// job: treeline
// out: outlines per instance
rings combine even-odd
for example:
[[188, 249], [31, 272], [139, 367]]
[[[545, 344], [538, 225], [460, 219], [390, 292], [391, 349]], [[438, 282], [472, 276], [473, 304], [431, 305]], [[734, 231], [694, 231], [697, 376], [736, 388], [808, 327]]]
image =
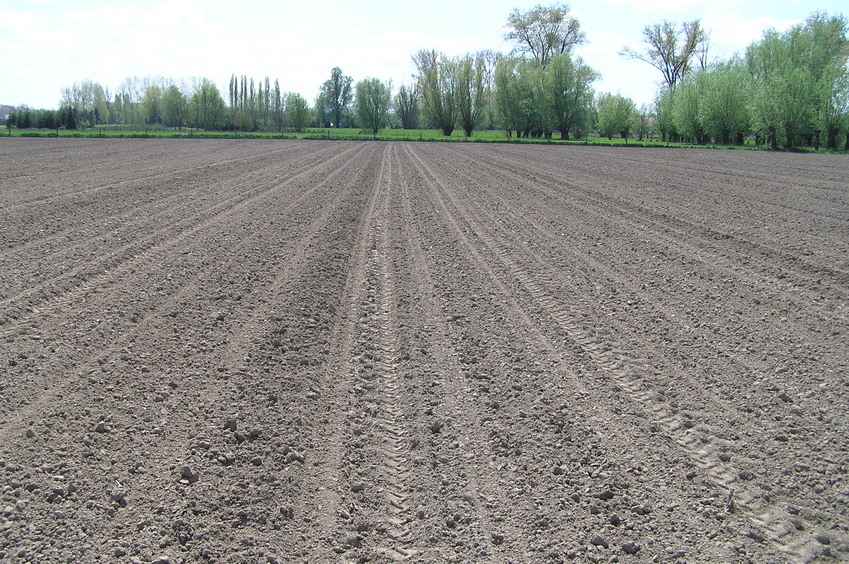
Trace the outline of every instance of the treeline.
[[774, 148], [793, 148], [801, 145], [837, 149], [840, 142], [849, 150], [849, 89], [847, 23], [844, 17], [830, 17], [818, 12], [803, 23], [786, 32], [768, 31], [762, 40], [749, 46], [745, 54], [686, 75], [680, 83], [662, 90], [655, 103], [656, 127], [662, 138], [700, 143], [741, 144], [746, 136], [754, 136], [758, 143]]
[[836, 149], [841, 140], [849, 151], [849, 46], [846, 17], [815, 13], [806, 22], [784, 32], [769, 30], [741, 56], [709, 64], [709, 33], [696, 21], [676, 25], [666, 21], [645, 28], [642, 50], [625, 47], [621, 55], [651, 64], [661, 73], [664, 83], [652, 105], [637, 108], [632, 100], [619, 94], [597, 93], [592, 86], [600, 75], [572, 53], [586, 38], [567, 5], [557, 4], [525, 11], [514, 10], [508, 18], [506, 36], [516, 47], [509, 55], [487, 51], [457, 57], [426, 49], [411, 56], [417, 71], [410, 85], [402, 85], [393, 96], [392, 84], [371, 77], [356, 83], [337, 66], [322, 85], [312, 105], [300, 94], [282, 91], [278, 80], [232, 75], [225, 98], [210, 79], [178, 81], [161, 78], [127, 78], [112, 93], [94, 81], [83, 81], [63, 90], [59, 110], [33, 110], [21, 107], [9, 118], [8, 127], [69, 128], [112, 125], [242, 131], [301, 131], [307, 127], [357, 127], [374, 133], [385, 127], [440, 129], [446, 136], [461, 128], [467, 136], [480, 129], [503, 129], [508, 137], [583, 138], [591, 132], [610, 138], [649, 137], [700, 144], [742, 144], [748, 137], [769, 148], [808, 146]]

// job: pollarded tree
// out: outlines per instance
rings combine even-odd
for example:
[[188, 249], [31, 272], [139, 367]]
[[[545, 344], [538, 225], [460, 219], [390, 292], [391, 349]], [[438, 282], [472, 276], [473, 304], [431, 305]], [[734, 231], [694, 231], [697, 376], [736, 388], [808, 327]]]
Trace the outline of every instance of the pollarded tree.
[[513, 58], [502, 58], [496, 67], [495, 80], [495, 100], [497, 120], [510, 138], [512, 129], [516, 131], [516, 137], [532, 137], [550, 136], [555, 125], [551, 112], [546, 112], [546, 97], [543, 70], [535, 59]]
[[320, 93], [320, 100], [323, 104], [322, 112], [325, 112], [331, 118], [333, 126], [339, 128], [347, 121], [347, 116], [350, 110], [351, 104], [353, 97], [353, 79], [349, 76], [343, 74], [342, 70], [338, 67], [334, 67], [331, 71], [331, 77], [323, 83]]
[[654, 120], [652, 115], [651, 108], [643, 103], [635, 114], [634, 121], [634, 131], [637, 137], [638, 141], [642, 141], [649, 133]]
[[598, 111], [598, 121], [597, 126], [599, 134], [612, 140], [613, 135], [619, 134], [622, 138], [627, 139], [630, 133], [635, 106], [634, 102], [630, 99], [620, 95], [607, 93], [600, 96], [597, 103]]
[[391, 103], [391, 85], [382, 82], [376, 78], [367, 78], [357, 83], [354, 101], [354, 108], [360, 127], [366, 130], [370, 130], [374, 136], [386, 124]]
[[403, 129], [417, 129], [419, 124], [419, 93], [416, 85], [410, 86], [402, 85], [399, 90], [394, 99], [395, 113]]
[[667, 87], [661, 89], [657, 94], [654, 103], [655, 125], [662, 141], [667, 142], [677, 140], [678, 134], [675, 128], [673, 113], [675, 90]]
[[789, 148], [794, 148], [804, 134], [812, 130], [816, 93], [812, 86], [815, 82], [810, 70], [803, 60], [803, 55], [798, 49], [791, 33], [783, 35], [775, 31], [768, 31], [760, 42], [750, 45], [746, 53], [747, 66], [753, 79], [753, 113], [756, 135], [763, 137], [770, 148], [775, 149], [781, 144]]
[[537, 5], [524, 13], [516, 9], [509, 15], [507, 25], [512, 30], [505, 34], [505, 38], [516, 42], [515, 52], [529, 54], [543, 68], [547, 67], [552, 58], [558, 55], [571, 54], [575, 46], [585, 43], [585, 35], [580, 29], [580, 25], [577, 19], [570, 15], [569, 5], [559, 3], [548, 6]]
[[705, 143], [705, 132], [700, 119], [700, 109], [702, 101], [706, 71], [700, 71], [697, 73], [689, 76], [676, 86], [676, 92], [672, 110], [676, 129], [681, 136], [693, 143]]
[[830, 16], [821, 12], [816, 12], [808, 19], [798, 33], [801, 48], [805, 53], [804, 59], [810, 67], [816, 90], [814, 127], [816, 136], [814, 143], [818, 145], [820, 135], [824, 135], [828, 149], [837, 149], [837, 133], [845, 127], [845, 123], [849, 109], [849, 68], [846, 63], [849, 59], [849, 40], [846, 35], [849, 30], [849, 21], [843, 16]]
[[479, 128], [484, 118], [489, 105], [490, 89], [492, 70], [487, 65], [487, 61], [481, 53], [476, 55], [467, 55], [456, 62], [456, 92], [455, 96], [459, 123], [463, 129], [466, 137], [470, 137], [474, 129]]
[[820, 116], [822, 123], [822, 129], [826, 137], [826, 148], [834, 150], [838, 145], [838, 137], [841, 131], [845, 133], [846, 139], [845, 150], [849, 150], [849, 72], [836, 79]]
[[522, 127], [523, 123], [521, 107], [522, 103], [517, 74], [521, 58], [502, 58], [498, 63], [495, 70], [495, 92], [494, 96], [495, 104], [496, 121], [505, 131], [508, 139], [511, 139], [514, 131], [518, 134]]
[[703, 29], [699, 20], [683, 23], [679, 29], [671, 22], [665, 20], [660, 23], [645, 27], [643, 33], [646, 49], [642, 53], [626, 46], [619, 54], [627, 58], [635, 59], [648, 63], [660, 71], [667, 87], [672, 88], [681, 81], [692, 68], [694, 59], [700, 61], [703, 69], [707, 61], [707, 47], [709, 43], [709, 34]]
[[721, 144], [743, 144], [744, 137], [750, 129], [751, 117], [749, 102], [750, 78], [744, 64], [738, 59], [733, 59], [727, 62], [714, 64], [702, 78], [703, 84], [699, 109], [699, 120], [706, 134]]
[[775, 149], [780, 143], [790, 149], [803, 141], [818, 145], [823, 134], [827, 145], [834, 147], [844, 112], [847, 86], [847, 60], [849, 56], [848, 23], [843, 16], [830, 17], [823, 13], [815, 13], [804, 23], [782, 34], [772, 30], [765, 33], [762, 40], [749, 46], [746, 53], [746, 62], [753, 79], [754, 98], [753, 103], [756, 133], [766, 136], [769, 145]]
[[562, 139], [569, 139], [571, 130], [585, 131], [594, 95], [592, 84], [600, 76], [589, 67], [580, 58], [572, 59], [568, 54], [554, 56], [545, 70], [543, 75], [547, 111], [550, 112], [551, 128], [560, 132]]
[[452, 134], [458, 119], [458, 108], [456, 96], [457, 90], [457, 61], [435, 51], [422, 50], [412, 57], [418, 69], [418, 87], [422, 97], [422, 107], [424, 116], [430, 125], [442, 130], [444, 136], [448, 136]]

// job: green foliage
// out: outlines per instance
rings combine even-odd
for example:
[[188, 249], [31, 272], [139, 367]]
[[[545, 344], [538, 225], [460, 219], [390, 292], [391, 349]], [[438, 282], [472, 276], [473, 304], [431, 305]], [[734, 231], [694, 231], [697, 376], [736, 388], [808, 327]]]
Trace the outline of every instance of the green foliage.
[[394, 98], [394, 108], [396, 116], [402, 129], [417, 129], [419, 124], [419, 101], [420, 97], [417, 85], [409, 87], [403, 84]]
[[450, 136], [457, 123], [459, 111], [456, 97], [458, 76], [456, 60], [435, 51], [422, 50], [412, 57], [418, 69], [418, 87], [422, 97], [422, 106], [424, 117], [430, 126], [441, 129], [444, 136]]
[[374, 136], [387, 123], [391, 100], [391, 86], [382, 82], [376, 78], [367, 78], [357, 83], [354, 104], [355, 111], [360, 126], [365, 130], [370, 130]]
[[225, 112], [224, 102], [215, 84], [204, 78], [201, 83], [192, 95], [190, 101], [190, 108], [191, 124], [195, 127], [210, 130], [221, 128], [224, 122]]
[[543, 136], [546, 130], [551, 131], [551, 126], [544, 118], [543, 81], [543, 70], [537, 61], [518, 58], [505, 58], [500, 60], [496, 67], [495, 78], [496, 91], [495, 95], [497, 120], [510, 139], [514, 130], [517, 137]]
[[675, 87], [675, 96], [672, 112], [676, 130], [687, 141], [700, 144], [705, 142], [705, 133], [700, 120], [700, 109], [704, 92], [705, 72], [701, 71], [693, 75], [688, 76]]
[[569, 139], [572, 132], [577, 132], [579, 137], [588, 129], [590, 109], [593, 102], [594, 92], [591, 85], [600, 76], [579, 58], [573, 59], [568, 55], [559, 55], [552, 58], [548, 66], [543, 72], [544, 97], [546, 102], [545, 110], [549, 117], [550, 128], [559, 131], [562, 139]]
[[252, 131], [254, 128], [254, 122], [250, 115], [244, 111], [240, 110], [239, 109], [233, 119], [233, 125], [237, 131]]
[[308, 103], [304, 97], [297, 93], [289, 92], [285, 98], [285, 107], [286, 121], [288, 125], [297, 132], [303, 132], [310, 120]]
[[172, 84], [165, 91], [163, 97], [163, 122], [166, 126], [181, 128], [185, 123], [188, 106], [188, 101], [186, 97], [177, 86]]
[[664, 20], [660, 23], [645, 27], [643, 31], [644, 41], [646, 47], [643, 53], [627, 47], [623, 48], [619, 55], [648, 63], [660, 71], [668, 88], [673, 88], [682, 81], [692, 68], [694, 58], [698, 58], [703, 69], [706, 65], [706, 60], [709, 43], [709, 35], [702, 27], [700, 21], [684, 22], [679, 29], [671, 22]]
[[474, 129], [479, 128], [489, 107], [490, 101], [492, 77], [492, 68], [485, 54], [481, 53], [474, 55], [467, 55], [455, 61], [456, 66], [455, 97], [457, 105], [458, 122], [467, 137], [471, 136]]
[[[407, 130], [424, 125], [439, 129], [444, 137], [455, 139], [455, 128], [462, 128], [463, 137], [482, 139], [479, 129], [502, 127], [507, 139], [551, 138], [558, 131], [562, 140], [581, 138], [595, 125], [613, 143], [616, 134], [624, 141], [634, 132], [641, 141], [655, 129], [663, 142], [742, 144], [749, 134], [773, 148], [823, 145], [834, 151], [845, 134], [849, 147], [849, 47], [847, 18], [818, 13], [786, 32], [770, 31], [747, 49], [745, 57], [706, 67], [708, 36], [698, 20], [678, 25], [665, 21], [643, 29], [645, 49], [640, 52], [625, 48], [622, 55], [650, 63], [662, 72], [666, 85], [658, 94], [653, 108], [642, 107], [638, 113], [628, 99], [608, 95], [600, 98], [596, 107], [592, 85], [599, 75], [570, 53], [585, 37], [565, 3], [511, 12], [506, 37], [517, 44], [512, 58], [489, 52], [452, 58], [436, 51], [420, 51], [412, 57], [419, 71], [414, 87], [401, 86], [392, 106], [398, 124]], [[274, 131], [289, 135], [306, 135], [309, 123], [340, 129], [353, 124], [353, 81], [336, 66], [321, 87], [313, 113], [301, 95], [282, 95], [278, 82], [231, 75], [228, 107], [211, 80], [178, 83], [158, 77], [130, 77], [121, 82], [113, 96], [95, 81], [85, 80], [63, 90], [59, 111], [21, 108], [9, 125], [19, 128], [73, 129], [115, 124], [158, 131], [161, 127], [180, 128], [186, 125], [207, 130]], [[387, 123], [388, 107], [375, 123], [366, 107], [356, 107], [359, 121], [374, 134]]]
[[698, 118], [704, 133], [718, 143], [726, 145], [732, 142], [740, 145], [750, 129], [751, 115], [749, 100], [750, 84], [750, 77], [744, 64], [738, 58], [733, 60], [715, 65], [701, 76], [702, 84], [701, 100]]
[[655, 122], [655, 117], [652, 113], [651, 107], [644, 104], [635, 112], [633, 123], [634, 127], [634, 133], [637, 137], [637, 141], [643, 141], [649, 134]]
[[603, 136], [612, 139], [613, 135], [619, 134], [624, 139], [628, 138], [633, 122], [633, 115], [635, 112], [635, 103], [629, 98], [624, 97], [618, 94], [611, 94], [607, 93], [600, 96], [597, 103], [598, 111], [597, 131]]
[[821, 13], [816, 13], [804, 23], [784, 33], [769, 30], [762, 40], [749, 46], [746, 53], [746, 63], [753, 80], [753, 107], [754, 127], [758, 136], [765, 138], [770, 147], [775, 148], [781, 145], [791, 149], [807, 139], [817, 146], [824, 130], [828, 143], [836, 145], [836, 137], [845, 119], [847, 91], [847, 60], [849, 56], [849, 42], [847, 38], [847, 20], [842, 16], [829, 17]]
[[75, 130], [78, 128], [78, 124], [76, 116], [76, 110], [67, 104], [60, 109], [60, 118], [59, 120], [60, 126], [68, 130]]
[[71, 107], [74, 111], [77, 123], [85, 127], [105, 123], [108, 119], [108, 111], [106, 111], [106, 97], [104, 89], [100, 84], [90, 80], [85, 80], [79, 83], [75, 83], [72, 87], [63, 89], [62, 96], [62, 105]]
[[589, 128], [594, 94], [591, 84], [599, 76], [579, 58], [572, 59], [569, 55], [557, 55], [550, 60], [548, 66], [543, 69], [535, 59], [502, 59], [496, 68], [495, 77], [495, 103], [498, 122], [510, 135], [513, 130], [520, 137], [551, 137], [554, 131], [559, 131], [562, 139], [569, 139], [572, 134], [581, 138]]
[[142, 102], [142, 112], [145, 119], [146, 123], [151, 124], [163, 123], [162, 112], [163, 114], [163, 91], [160, 85], [149, 85], [145, 90]]
[[344, 75], [340, 67], [334, 67], [331, 71], [331, 77], [323, 83], [320, 93], [316, 101], [317, 114], [322, 117], [321, 121], [325, 122], [329, 119], [333, 126], [338, 128], [348, 125], [350, 111], [353, 95], [353, 80], [350, 76]]
[[537, 5], [524, 13], [516, 9], [511, 12], [506, 25], [511, 30], [505, 34], [505, 39], [516, 42], [515, 53], [529, 54], [542, 68], [546, 68], [552, 59], [560, 55], [571, 54], [575, 46], [585, 43], [585, 35], [580, 29], [580, 25], [577, 19], [570, 15], [569, 5], [564, 4], [554, 4], [550, 6]]

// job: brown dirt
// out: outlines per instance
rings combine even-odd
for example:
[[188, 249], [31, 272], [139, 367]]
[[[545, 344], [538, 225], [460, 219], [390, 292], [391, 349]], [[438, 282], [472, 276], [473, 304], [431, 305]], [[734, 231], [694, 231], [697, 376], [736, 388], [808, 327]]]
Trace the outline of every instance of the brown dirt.
[[542, 146], [268, 141], [0, 140], [4, 166], [0, 188], [0, 481], [0, 562], [331, 562], [335, 561], [490, 562], [747, 562], [844, 561], [849, 559], [849, 314], [849, 158], [840, 156], [685, 150], [639, 150]]

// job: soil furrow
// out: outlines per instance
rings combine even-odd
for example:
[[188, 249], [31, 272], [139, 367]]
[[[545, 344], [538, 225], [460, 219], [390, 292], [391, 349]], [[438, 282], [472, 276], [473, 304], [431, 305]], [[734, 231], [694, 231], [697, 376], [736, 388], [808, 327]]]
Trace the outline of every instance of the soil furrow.
[[0, 193], [0, 243], [4, 270], [0, 362], [0, 562], [611, 562], [841, 562], [849, 552], [849, 446], [846, 442], [849, 389], [846, 223], [849, 219], [848, 161], [819, 155], [476, 144], [271, 141], [113, 141], [5, 139], [9, 165]]
[[[57, 316], [68, 316], [79, 310], [87, 311], [87, 302], [115, 293], [115, 288], [139, 272], [152, 276], [153, 272], [149, 266], [159, 267], [168, 263], [175, 249], [189, 237], [185, 232], [174, 238], [165, 240], [161, 246], [151, 249], [147, 253], [131, 257], [129, 261], [114, 271], [105, 272], [83, 283], [38, 309], [33, 309], [30, 315], [14, 322], [6, 322], [12, 327], [5, 327], [2, 334], [6, 342], [10, 343], [20, 339], [28, 339], [37, 336], [36, 341], [49, 343], [55, 336], [43, 330], [44, 319], [56, 320]], [[94, 352], [88, 364], [92, 367], [103, 362], [122, 347], [145, 331], [143, 321], [157, 317], [156, 312], [166, 310], [176, 311], [185, 295], [198, 285], [195, 277], [184, 277], [171, 281], [170, 275], [166, 275], [170, 282], [176, 282], [179, 288], [170, 300], [156, 305], [153, 312], [138, 312], [131, 321], [130, 329], [118, 343], [111, 344], [106, 350]], [[232, 257], [220, 267], [229, 264], [238, 264], [240, 251], [249, 247], [262, 231], [254, 231], [238, 240], [230, 251]], [[314, 206], [314, 202], [308, 200], [309, 195], [324, 185], [317, 184], [292, 200], [282, 210], [283, 214], [299, 206]], [[226, 214], [219, 217], [205, 220], [204, 227], [211, 232], [216, 231], [218, 222], [226, 220], [230, 215]], [[325, 182], [331, 182], [341, 174], [341, 168], [325, 175]], [[29, 399], [30, 411], [38, 412], [39, 402]], [[61, 394], [63, 387], [75, 380], [64, 380], [59, 388], [50, 393]], [[200, 234], [200, 229], [196, 226], [191, 233]], [[214, 271], [206, 275], [215, 277], [219, 274]], [[17, 419], [24, 420], [26, 416], [19, 414]], [[81, 378], [86, 371], [78, 371]], [[38, 393], [37, 399], [47, 395]], [[183, 254], [190, 253], [184, 249]]]
[[[782, 507], [789, 501], [783, 496], [773, 496], [771, 501], [765, 502], [756, 484], [739, 480], [743, 469], [758, 467], [754, 461], [745, 461], [742, 468], [738, 467], [739, 454], [734, 457], [735, 462], [724, 452], [726, 441], [703, 426], [695, 427], [690, 419], [681, 415], [664, 400], [657, 398], [656, 392], [646, 388], [642, 374], [649, 366], [649, 358], [640, 359], [614, 349], [581, 327], [576, 320], [574, 307], [563, 305], [544, 287], [551, 274], [533, 274], [535, 268], [520, 267], [512, 257], [530, 258], [539, 266], [546, 264], [531, 248], [516, 245], [504, 246], [490, 235], [484, 225], [497, 225], [502, 222], [478, 205], [472, 191], [463, 200], [465, 208], [474, 207], [472, 211], [462, 212], [467, 223], [535, 301], [564, 329], [567, 335], [584, 349], [591, 360], [609, 374], [615, 383], [646, 411], [673, 441], [690, 456], [711, 480], [726, 491], [728, 508], [743, 508], [752, 522], [762, 528], [766, 536], [791, 557], [807, 561], [819, 556], [821, 545], [817, 538], [828, 534], [829, 524], [841, 519], [837, 513], [826, 517], [827, 513], [795, 500], [795, 518], [789, 519]], [[726, 413], [732, 410], [715, 396], [707, 400], [711, 412]], [[580, 295], [579, 287], [564, 288], [559, 286], [557, 295]], [[818, 520], [821, 524], [808, 521], [801, 515], [819, 514]], [[539, 276], [542, 283], [537, 282], [534, 276]], [[472, 218], [483, 219], [479, 224]]]
[[[548, 389], [555, 386], [584, 401], [598, 392], [590, 392], [576, 376], [572, 374], [564, 361], [563, 352], [557, 354], [559, 346], [552, 341], [538, 328], [536, 319], [531, 310], [514, 302], [508, 314], [514, 323], [523, 328], [518, 334], [526, 334], [529, 340], [525, 347], [534, 351], [532, 357], [538, 359], [539, 365], [547, 368], [524, 375], [522, 384], [508, 383], [515, 389], [521, 390], [528, 385], [531, 395], [536, 386], [540, 386], [540, 396], [545, 397]], [[478, 263], [482, 271], [487, 271], [499, 294], [516, 296], [516, 286], [511, 282], [516, 273], [515, 269], [509, 269], [504, 275], [494, 270], [496, 264], [483, 256], [492, 252], [493, 240], [483, 239], [484, 249], [473, 242], [481, 232], [481, 226], [471, 221], [463, 208], [434, 172], [429, 173], [433, 179], [434, 197], [452, 229], [468, 248], [473, 261]], [[590, 361], [596, 363], [606, 372], [621, 369], [617, 361], [601, 350], [597, 342], [580, 343], [573, 335], [568, 336], [579, 344]], [[579, 419], [607, 423], [618, 418], [599, 403], [589, 412], [579, 415]], [[611, 437], [597, 431], [598, 442], [607, 452], [607, 457], [615, 457], [616, 450], [611, 444]], [[611, 482], [590, 485], [584, 492], [600, 491], [611, 486]], [[541, 545], [527, 547], [522, 552], [528, 555], [548, 545], [550, 541]], [[573, 545], [567, 552], [576, 555], [587, 548]], [[569, 410], [580, 409], [580, 404], [567, 403]], [[519, 534], [519, 538], [532, 537], [529, 530]], [[705, 523], [693, 523], [694, 527], [705, 528]], [[511, 505], [522, 503], [517, 499], [511, 499]], [[590, 538], [585, 538], [586, 545], [593, 546]], [[524, 513], [533, 514], [533, 509], [525, 508]], [[641, 443], [640, 434], [631, 438]], [[593, 433], [592, 429], [584, 429], [583, 433]], [[524, 528], [530, 525], [527, 521], [519, 527]], [[641, 448], [650, 448], [647, 442]], [[603, 493], [598, 495], [603, 499], [607, 496]], [[537, 530], [536, 535], [545, 537]], [[563, 381], [560, 385], [554, 383]]]
[[[129, 178], [107, 185], [108, 193], [98, 197], [96, 202], [90, 198], [73, 203], [76, 210], [72, 221], [51, 220], [40, 210], [41, 206], [32, 202], [25, 203], [26, 208], [19, 213], [10, 213], [5, 207], [2, 214], [9, 226], [13, 219], [18, 240], [0, 251], [0, 266], [21, 265], [29, 256], [48, 255], [56, 259], [49, 266], [57, 268], [66, 260], [76, 260], [93, 246], [99, 245], [103, 247], [119, 245], [149, 229], [149, 225], [172, 221], [166, 218], [178, 217], [182, 219], [201, 213], [199, 200], [195, 198], [197, 191], [194, 186], [209, 184], [207, 176], [198, 177], [198, 170], [209, 176], [221, 174], [219, 170], [207, 171], [210, 167], [204, 166], [189, 170], [177, 170], [159, 174], [168, 177], [157, 183], [148, 182], [151, 177]], [[302, 162], [323, 160], [327, 155], [309, 153], [299, 159], [290, 155], [284, 164], [288, 168], [300, 168]], [[52, 224], [49, 233], [35, 232], [28, 237], [23, 231], [28, 228], [36, 229], [43, 221]], [[205, 188], [207, 198], [221, 199], [222, 195]], [[157, 187], [163, 185], [179, 187], [164, 194]], [[221, 183], [210, 183], [213, 189], [234, 189]], [[27, 285], [31, 285], [37, 278], [25, 274]], [[40, 277], [49, 276], [42, 269], [32, 273]], [[60, 217], [68, 217], [63, 210]], [[120, 184], [129, 185], [119, 189]], [[280, 165], [273, 165], [278, 171]], [[244, 179], [247, 184], [252, 179]]]
[[[87, 292], [87, 288], [102, 285], [117, 272], [133, 269], [133, 264], [146, 260], [149, 254], [165, 252], [200, 232], [260, 201], [283, 184], [293, 183], [314, 173], [329, 163], [321, 161], [282, 182], [278, 179], [270, 181], [218, 201], [208, 208], [194, 213], [188, 217], [165, 224], [164, 228], [142, 238], [134, 240], [89, 262], [74, 267], [44, 282], [33, 285], [18, 294], [0, 300], [0, 305], [4, 310], [4, 316], [0, 321], [5, 327], [0, 338], [8, 337], [32, 319], [26, 312], [42, 314], [50, 308], [61, 309], [69, 302], [76, 299], [76, 295]], [[303, 186], [304, 193], [297, 197], [303, 197], [315, 189], [308, 183]], [[356, 149], [352, 147], [330, 160], [341, 159], [343, 155]]]

